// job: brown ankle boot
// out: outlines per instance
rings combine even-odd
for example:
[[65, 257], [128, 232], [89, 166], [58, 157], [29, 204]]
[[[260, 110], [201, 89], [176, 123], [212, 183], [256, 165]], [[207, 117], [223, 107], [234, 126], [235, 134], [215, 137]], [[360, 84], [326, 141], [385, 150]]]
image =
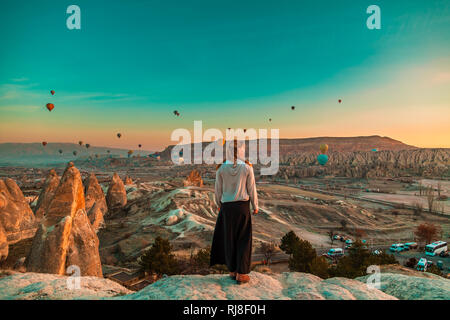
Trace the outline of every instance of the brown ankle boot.
[[237, 274], [236, 279], [238, 283], [239, 284], [248, 283], [250, 281], [250, 277], [246, 274]]

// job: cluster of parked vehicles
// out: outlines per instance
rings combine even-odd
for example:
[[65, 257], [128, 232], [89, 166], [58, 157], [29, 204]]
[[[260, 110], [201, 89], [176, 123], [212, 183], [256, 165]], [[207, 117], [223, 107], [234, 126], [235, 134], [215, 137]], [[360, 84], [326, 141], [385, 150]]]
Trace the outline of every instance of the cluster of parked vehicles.
[[[436, 241], [425, 246], [425, 252], [426, 256], [432, 256], [449, 257], [447, 243], [443, 241]], [[331, 248], [324, 256], [334, 259], [339, 258], [345, 255], [345, 249], [349, 248], [353, 245], [354, 241], [350, 238], [338, 235], [334, 235], [334, 240], [339, 240], [345, 243], [345, 248]], [[390, 246], [389, 251], [396, 253], [416, 249], [418, 248], [418, 244], [415, 242], [407, 242], [405, 243], [395, 243]], [[419, 271], [425, 271], [433, 265], [433, 261], [424, 257], [419, 260], [415, 268]], [[443, 271], [444, 266], [444, 262], [440, 260], [436, 262], [436, 266]], [[382, 253], [383, 250], [377, 249], [372, 251], [372, 254], [378, 255]], [[367, 242], [363, 239], [362, 242], [364, 244]], [[367, 247], [364, 245], [365, 249]]]

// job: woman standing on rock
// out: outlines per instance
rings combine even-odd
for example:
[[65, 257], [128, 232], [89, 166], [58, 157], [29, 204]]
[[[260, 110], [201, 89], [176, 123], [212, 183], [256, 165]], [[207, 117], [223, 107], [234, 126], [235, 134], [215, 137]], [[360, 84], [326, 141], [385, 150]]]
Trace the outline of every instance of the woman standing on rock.
[[253, 214], [258, 214], [258, 201], [254, 175], [252, 165], [244, 160], [245, 152], [245, 142], [235, 140], [227, 149], [226, 154], [226, 160], [223, 164], [219, 165], [216, 173], [215, 192], [215, 196], [216, 202], [220, 208], [214, 232], [213, 240], [212, 244], [210, 265], [225, 264], [228, 268], [230, 272], [230, 276], [239, 283], [245, 283], [250, 281], [248, 274], [250, 272], [252, 243], [252, 226], [250, 210], [250, 202], [253, 209]]

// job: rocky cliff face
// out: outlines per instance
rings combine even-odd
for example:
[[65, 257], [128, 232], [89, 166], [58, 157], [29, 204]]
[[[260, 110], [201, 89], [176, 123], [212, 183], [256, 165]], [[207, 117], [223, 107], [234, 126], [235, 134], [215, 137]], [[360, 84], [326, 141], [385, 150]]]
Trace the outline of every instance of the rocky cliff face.
[[98, 249], [99, 243], [94, 229], [90, 223], [85, 210], [84, 190], [80, 173], [73, 165], [73, 163], [69, 163], [62, 177], [54, 196], [33, 240], [32, 247], [25, 263], [28, 271], [35, 272], [52, 273], [62, 275], [66, 273], [67, 266], [75, 265], [79, 267], [82, 275], [102, 276], [101, 266]]
[[293, 177], [312, 177], [322, 175], [331, 175], [345, 177], [362, 178], [385, 177], [395, 177], [408, 175], [437, 177], [446, 176], [450, 176], [450, 149], [415, 149], [411, 150], [368, 152], [333, 152], [329, 154], [329, 162], [324, 166], [317, 165], [317, 157], [318, 153], [306, 153], [285, 155], [280, 158], [280, 168], [278, 175], [282, 177], [286, 175], [290, 178]]
[[10, 244], [33, 236], [36, 229], [35, 217], [31, 209], [22, 192], [14, 180], [8, 178], [0, 181], [0, 225], [2, 225], [8, 241]]
[[84, 183], [85, 193], [85, 201], [86, 211], [89, 212], [95, 203], [101, 211], [103, 215], [107, 213], [107, 206], [105, 196], [101, 187], [94, 173], [91, 173]]
[[107, 196], [106, 198], [107, 204], [109, 209], [126, 206], [127, 201], [127, 197], [125, 187], [123, 181], [122, 181], [117, 173], [114, 173], [107, 192]]
[[50, 203], [54, 196], [60, 181], [60, 178], [53, 168], [49, 173], [45, 181], [43, 188], [40, 193], [35, 209], [35, 216], [38, 221], [42, 219], [50, 204]]

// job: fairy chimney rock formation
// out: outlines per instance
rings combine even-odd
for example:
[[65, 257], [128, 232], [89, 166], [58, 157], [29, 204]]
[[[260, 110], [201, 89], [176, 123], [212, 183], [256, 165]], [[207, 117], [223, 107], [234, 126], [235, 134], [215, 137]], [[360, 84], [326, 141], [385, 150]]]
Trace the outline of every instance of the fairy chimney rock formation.
[[195, 169], [191, 171], [191, 172], [187, 178], [188, 179], [184, 180], [184, 186], [190, 186], [203, 187], [203, 181], [199, 172]]
[[91, 173], [84, 183], [85, 195], [85, 202], [86, 212], [89, 212], [93, 207], [95, 203], [101, 211], [102, 215], [106, 214], [107, 210], [106, 198], [102, 189], [94, 173]]
[[34, 215], [28, 203], [19, 187], [14, 180], [8, 178], [0, 181], [0, 225], [2, 225], [5, 234], [9, 245], [27, 238], [33, 237], [36, 230], [36, 224]]
[[67, 268], [74, 265], [79, 268], [82, 276], [102, 276], [102, 272], [98, 247], [99, 243], [96, 233], [87, 216], [85, 209], [84, 189], [80, 173], [73, 165], [73, 163], [69, 163], [61, 179], [54, 196], [41, 222], [34, 238], [30, 252], [25, 262], [26, 267], [28, 272], [50, 273], [62, 275], [66, 274]]
[[9, 248], [7, 239], [6, 234], [1, 224], [0, 225], [0, 262], [6, 259], [8, 255], [8, 252]]
[[128, 176], [126, 176], [124, 184], [127, 185], [132, 185], [133, 183], [132, 179]]
[[89, 211], [88, 213], [88, 217], [91, 224], [95, 231], [95, 232], [99, 232], [97, 231], [104, 226], [104, 219], [102, 209], [102, 204], [98, 202], [96, 202]]
[[125, 206], [127, 202], [127, 197], [123, 181], [122, 181], [117, 173], [114, 173], [107, 192], [106, 202], [107, 200], [108, 209], [116, 208]]
[[60, 178], [53, 168], [49, 173], [45, 181], [43, 188], [40, 193], [37, 202], [35, 209], [35, 218], [39, 221], [43, 218], [44, 214], [48, 208], [58, 186], [60, 181]]

